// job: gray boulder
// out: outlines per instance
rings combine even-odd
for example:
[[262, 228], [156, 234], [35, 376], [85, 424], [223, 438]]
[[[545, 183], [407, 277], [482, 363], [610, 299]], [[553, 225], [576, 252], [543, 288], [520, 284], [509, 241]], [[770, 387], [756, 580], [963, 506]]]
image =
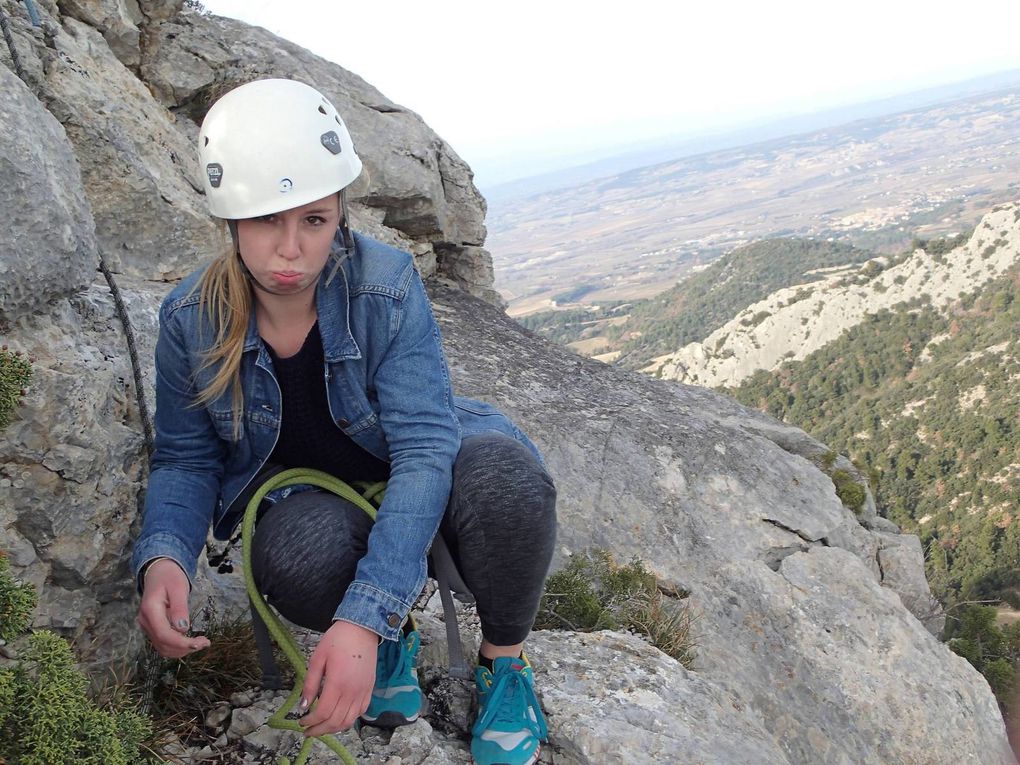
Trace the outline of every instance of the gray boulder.
[[39, 310], [56, 298], [84, 289], [92, 279], [98, 263], [93, 219], [83, 192], [79, 166], [63, 127], [43, 106], [26, 86], [7, 67], [0, 67], [0, 130], [5, 138], [0, 143], [0, 206], [4, 221], [0, 233], [0, 320], [11, 320], [17, 315]]
[[[746, 710], [782, 751], [785, 761], [762, 749], [759, 758], [734, 754], [699, 760], [697, 748], [676, 750], [700, 761], [732, 764], [761, 762], [879, 764], [892, 762], [1013, 764], [997, 704], [982, 676], [924, 628], [930, 599], [916, 537], [869, 530], [837, 499], [832, 481], [815, 463], [786, 448], [801, 442], [792, 429], [709, 390], [659, 381], [600, 364], [539, 341], [487, 304], [441, 289], [432, 293], [458, 390], [494, 402], [510, 413], [541, 446], [558, 487], [560, 556], [595, 546], [607, 548], [623, 561], [637, 555], [670, 588], [684, 591], [694, 615], [697, 651], [693, 676], [712, 687], [702, 704], [728, 699], [727, 709]], [[669, 731], [644, 731], [637, 752], [668, 746]], [[602, 758], [592, 748], [579, 762], [630, 761]], [[743, 719], [731, 721], [734, 730], [747, 730]], [[592, 700], [585, 691], [577, 717]], [[577, 722], [574, 731], [587, 731], [587, 723]]]

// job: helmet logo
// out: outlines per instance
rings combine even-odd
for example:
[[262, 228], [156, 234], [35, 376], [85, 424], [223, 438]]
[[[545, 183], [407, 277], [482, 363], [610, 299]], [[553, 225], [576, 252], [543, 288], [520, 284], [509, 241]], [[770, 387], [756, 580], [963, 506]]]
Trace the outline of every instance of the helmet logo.
[[291, 191], [293, 187], [293, 182], [288, 178], [282, 178], [279, 183], [279, 193], [285, 194]]
[[320, 140], [323, 146], [334, 155], [340, 154], [342, 150], [341, 142], [338, 134], [334, 131], [328, 131], [320, 136]]
[[222, 180], [223, 172], [222, 166], [218, 163], [211, 163], [206, 165], [206, 170], [209, 182], [212, 188], [219, 188]]

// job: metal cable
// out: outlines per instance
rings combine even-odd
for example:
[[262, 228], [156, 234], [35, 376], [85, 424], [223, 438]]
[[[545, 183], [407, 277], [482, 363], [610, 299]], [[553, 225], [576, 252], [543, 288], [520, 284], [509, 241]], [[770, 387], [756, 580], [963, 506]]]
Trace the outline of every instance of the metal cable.
[[[133, 330], [124, 300], [115, 279], [100, 249], [99, 254], [99, 267], [109, 287], [114, 300], [115, 310], [124, 330], [133, 376], [136, 400], [143, 429], [144, 439], [147, 455], [151, 459], [154, 448], [153, 426], [143, 386], [140, 362]], [[146, 641], [141, 660], [141, 676], [139, 710], [144, 715], [149, 715], [154, 698], [162, 662], [150, 642]]]
[[1, 5], [0, 8], [0, 27], [9, 49], [14, 67], [14, 71], [21, 80], [28, 84], [24, 70], [11, 33], [7, 17]]
[[122, 324], [126, 339], [133, 374], [137, 404], [142, 425], [147, 455], [151, 459], [154, 448], [153, 426], [149, 412], [143, 386], [140, 362], [134, 334], [123, 298], [112, 273], [109, 269], [100, 250], [99, 257], [99, 268], [106, 280], [114, 300], [116, 312]]

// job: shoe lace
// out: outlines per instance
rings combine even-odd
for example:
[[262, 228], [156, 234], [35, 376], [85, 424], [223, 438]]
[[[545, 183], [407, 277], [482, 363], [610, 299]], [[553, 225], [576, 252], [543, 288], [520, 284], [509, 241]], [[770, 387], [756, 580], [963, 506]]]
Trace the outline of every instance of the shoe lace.
[[[499, 673], [495, 678], [482, 712], [479, 716], [473, 728], [474, 735], [479, 735], [495, 723], [502, 729], [506, 727], [524, 723], [536, 737], [543, 739], [548, 735], [547, 725], [539, 702], [532, 685], [522, 672], [511, 669]], [[534, 719], [528, 713], [529, 708], [534, 712]]]
[[377, 664], [377, 686], [386, 687], [394, 684], [399, 678], [410, 675], [413, 665], [414, 652], [412, 646], [408, 645], [410, 638], [402, 635], [397, 641], [385, 640], [379, 648]]

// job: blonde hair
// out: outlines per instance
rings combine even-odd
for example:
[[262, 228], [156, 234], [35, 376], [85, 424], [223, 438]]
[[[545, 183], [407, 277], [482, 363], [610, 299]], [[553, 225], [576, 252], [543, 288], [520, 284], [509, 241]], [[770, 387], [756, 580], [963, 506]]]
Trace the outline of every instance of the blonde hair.
[[203, 352], [200, 370], [214, 367], [216, 371], [209, 382], [197, 394], [195, 406], [207, 405], [231, 389], [234, 439], [240, 439], [242, 416], [244, 404], [240, 370], [245, 340], [254, 303], [251, 286], [241, 264], [235, 245], [224, 224], [221, 234], [225, 234], [221, 255], [213, 261], [203, 274], [195, 288], [199, 293], [203, 321], [200, 326], [211, 326], [213, 330], [212, 344]]

